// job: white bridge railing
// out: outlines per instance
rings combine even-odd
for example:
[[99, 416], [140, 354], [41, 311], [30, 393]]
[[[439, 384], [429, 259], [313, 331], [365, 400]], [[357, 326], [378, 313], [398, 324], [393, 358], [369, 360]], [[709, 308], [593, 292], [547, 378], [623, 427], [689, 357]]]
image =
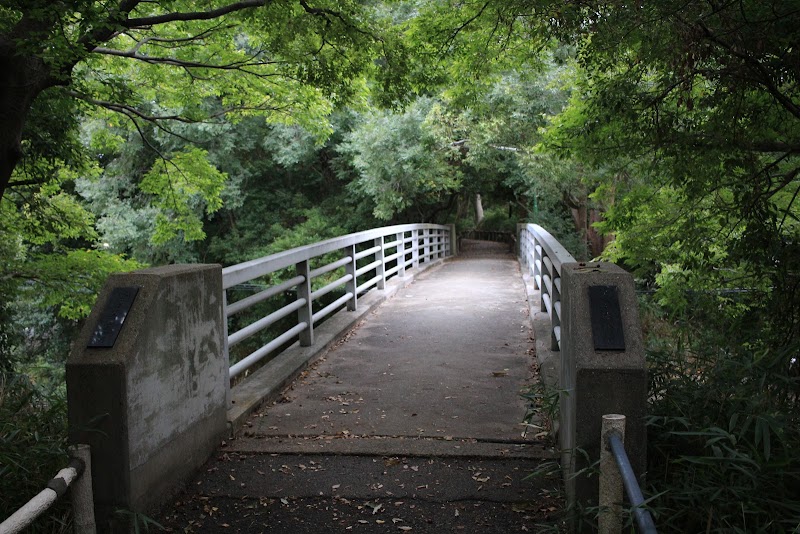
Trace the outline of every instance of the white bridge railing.
[[[226, 320], [251, 308], [257, 304], [294, 290], [294, 299], [277, 310], [227, 334], [226, 356], [230, 356], [230, 348], [276, 324], [280, 320], [294, 315], [295, 319], [290, 327], [231, 365], [229, 373], [231, 379], [241, 374], [274, 351], [296, 338], [304, 347], [314, 344], [314, 325], [344, 305], [349, 310], [356, 310], [359, 296], [373, 287], [383, 289], [387, 279], [394, 276], [404, 276], [406, 269], [420, 267], [451, 254], [452, 226], [428, 224], [410, 224], [379, 228], [335, 238], [231, 266], [223, 269], [224, 308]], [[232, 302], [230, 290], [243, 284], [260, 291]], [[345, 291], [341, 297], [323, 306], [318, 302], [326, 295], [342, 287]], [[327, 275], [324, 286], [316, 287], [313, 280]]]
[[572, 256], [552, 235], [539, 225], [533, 224], [528, 224], [520, 226], [520, 260], [522, 271], [527, 270], [534, 282], [534, 288], [541, 291], [541, 311], [548, 313], [551, 323], [551, 350], [560, 350], [561, 346], [561, 268], [562, 264], [576, 261]]

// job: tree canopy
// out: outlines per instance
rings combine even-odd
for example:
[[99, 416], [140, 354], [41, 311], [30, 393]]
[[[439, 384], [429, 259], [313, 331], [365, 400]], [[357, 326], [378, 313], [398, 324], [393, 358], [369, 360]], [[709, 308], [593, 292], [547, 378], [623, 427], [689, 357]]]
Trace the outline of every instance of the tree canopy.
[[[137, 128], [146, 120], [169, 132], [176, 123], [212, 121], [228, 114], [268, 114], [276, 120], [302, 123], [321, 136], [329, 132], [326, 119], [333, 106], [363, 97], [366, 71], [379, 83], [389, 66], [385, 49], [391, 38], [380, 35], [385, 28], [378, 9], [358, 1], [255, 0], [205, 3], [200, 10], [195, 2], [123, 0], [116, 2], [75, 0], [58, 2], [30, 1], [6, 2], [0, 10], [0, 65], [4, 73], [0, 93], [2, 131], [0, 135], [0, 198], [7, 188], [50, 180], [59, 164], [69, 163], [54, 145], [68, 144], [74, 125], [67, 123], [83, 106], [96, 106], [114, 112]], [[57, 125], [33, 120], [40, 116], [56, 118]], [[45, 131], [49, 140], [36, 139]]]
[[[70, 342], [108, 273], [173, 262], [235, 263], [313, 241], [382, 224], [431, 221], [512, 231], [519, 220], [542, 223], [581, 259], [599, 258], [619, 263], [635, 275], [646, 315], [651, 371], [651, 432], [657, 444], [653, 472], [672, 488], [661, 500], [676, 531], [793, 529], [797, 524], [798, 434], [797, 378], [800, 331], [800, 5], [796, 0], [683, 1], [435, 0], [168, 0], [6, 0], [0, 8], [0, 332], [0, 373], [28, 375], [32, 384], [55, 382]], [[732, 497], [707, 512], [708, 488], [717, 489]], [[487, 216], [477, 224], [477, 199]], [[746, 501], [747, 525], [738, 523]]]

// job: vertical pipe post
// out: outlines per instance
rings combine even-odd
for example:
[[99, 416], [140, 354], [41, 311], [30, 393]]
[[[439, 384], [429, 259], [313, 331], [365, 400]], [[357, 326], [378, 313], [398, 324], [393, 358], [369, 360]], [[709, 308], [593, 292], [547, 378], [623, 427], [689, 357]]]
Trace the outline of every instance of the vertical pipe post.
[[71, 457], [80, 460], [84, 466], [83, 473], [71, 484], [71, 498], [72, 502], [74, 530], [76, 534], [96, 534], [96, 527], [94, 511], [94, 502], [92, 486], [91, 455], [90, 446], [86, 444], [77, 444], [70, 446], [69, 451]]
[[560, 276], [553, 264], [551, 274], [552, 290], [550, 295], [552, 308], [551, 319], [551, 350], [555, 351], [560, 350], [559, 340], [556, 335], [556, 329], [561, 327], [561, 322], [559, 309], [561, 308], [561, 296], [559, 288], [560, 282]]
[[406, 277], [405, 276], [406, 254], [405, 243], [404, 244], [405, 236], [405, 232], [401, 232], [397, 234], [397, 243], [398, 241], [397, 250], [398, 273], [398, 277], [402, 278]]
[[385, 264], [385, 260], [384, 237], [382, 236], [375, 239], [375, 246], [379, 246], [380, 248], [375, 254], [375, 259], [380, 262], [376, 269], [376, 274], [379, 278], [375, 287], [379, 290], [385, 290], [386, 277], [385, 272], [386, 268]]
[[620, 472], [610, 448], [608, 439], [611, 433], [617, 433], [624, 444], [625, 428], [625, 416], [617, 414], [607, 414], [602, 416], [600, 462], [599, 493], [599, 534], [619, 534], [622, 529], [623, 519], [622, 515], [623, 483]]
[[346, 274], [351, 275], [351, 279], [346, 283], [346, 291], [352, 293], [351, 299], [347, 301], [347, 311], [357, 311], [357, 301], [358, 297], [357, 293], [356, 264], [356, 254], [355, 245], [351, 245], [343, 248], [345, 256], [350, 256], [351, 261], [345, 265]]
[[300, 346], [312, 346], [314, 342], [313, 305], [311, 295], [312, 290], [311, 287], [310, 264], [309, 260], [305, 260], [296, 264], [296, 273], [304, 278], [304, 281], [299, 283], [297, 287], [297, 295], [298, 299], [305, 299], [305, 305], [298, 309], [297, 314], [298, 324], [305, 322], [307, 325], [306, 329], [300, 332], [299, 337]]
[[[222, 337], [223, 341], [223, 359], [228, 370], [230, 369], [231, 363], [230, 358], [228, 338], [227, 291], [223, 286], [222, 291], [222, 323], [223, 333]], [[230, 407], [232, 403], [230, 381], [231, 383], [229, 370], [228, 376], [225, 382], [225, 397], [226, 407]]]
[[535, 238], [529, 244], [533, 249], [531, 252], [532, 259], [532, 263], [531, 268], [533, 272], [534, 284], [534, 289], [540, 290], [541, 288], [539, 282], [537, 282], [537, 276], [542, 277], [543, 256], [542, 254], [543, 250], [541, 247], [537, 248], [537, 244]]
[[412, 230], [412, 268], [418, 268], [420, 263], [419, 256], [419, 230]]
[[424, 263], [428, 263], [432, 261], [431, 254], [431, 240], [430, 236], [431, 234], [431, 230], [427, 229], [423, 231], [424, 238], [423, 241], [424, 251], [423, 260], [424, 258]]

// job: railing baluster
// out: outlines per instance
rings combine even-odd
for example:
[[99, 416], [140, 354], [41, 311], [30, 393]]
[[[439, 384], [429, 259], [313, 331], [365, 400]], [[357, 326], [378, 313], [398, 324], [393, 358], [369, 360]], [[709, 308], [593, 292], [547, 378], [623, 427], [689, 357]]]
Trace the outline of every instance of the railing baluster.
[[405, 232], [397, 233], [397, 238], [398, 246], [397, 244], [398, 264], [398, 275], [401, 279], [405, 277], [406, 256], [405, 239]]
[[307, 323], [307, 327], [299, 335], [300, 346], [312, 346], [314, 342], [313, 305], [311, 294], [312, 292], [311, 286], [310, 263], [309, 259], [296, 264], [296, 272], [298, 276], [304, 277], [304, 281], [298, 284], [297, 289], [297, 293], [298, 299], [305, 299], [305, 305], [298, 309], [297, 314], [297, 324]]
[[380, 261], [380, 264], [376, 268], [376, 274], [379, 278], [375, 287], [379, 290], [384, 290], [385, 288], [386, 279], [385, 250], [385, 240], [384, 236], [374, 239], [375, 246], [379, 246], [380, 250], [376, 251], [375, 256], [376, 261]]
[[346, 283], [346, 290], [348, 293], [352, 293], [352, 297], [347, 301], [347, 311], [357, 311], [357, 298], [358, 300], [357, 289], [358, 285], [357, 282], [356, 269], [357, 269], [355, 256], [356, 256], [355, 244], [344, 248], [343, 252], [345, 256], [348, 256], [353, 260], [345, 266], [345, 272], [353, 277]]
[[419, 230], [412, 230], [412, 268], [418, 268], [420, 263], [419, 252]]

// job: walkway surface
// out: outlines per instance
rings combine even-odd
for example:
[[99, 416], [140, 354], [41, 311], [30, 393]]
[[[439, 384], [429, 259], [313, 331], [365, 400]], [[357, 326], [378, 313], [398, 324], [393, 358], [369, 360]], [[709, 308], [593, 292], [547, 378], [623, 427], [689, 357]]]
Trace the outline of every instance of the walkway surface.
[[253, 416], [236, 438], [225, 444], [159, 521], [172, 532], [268, 532], [272, 533], [383, 532], [537, 532], [554, 523], [558, 505], [556, 478], [528, 476], [553, 452], [537, 439], [539, 428], [522, 423], [530, 406], [520, 394], [538, 380], [526, 298], [517, 263], [504, 245], [475, 242], [458, 258], [424, 274], [371, 314], [282, 394], [280, 399]]

